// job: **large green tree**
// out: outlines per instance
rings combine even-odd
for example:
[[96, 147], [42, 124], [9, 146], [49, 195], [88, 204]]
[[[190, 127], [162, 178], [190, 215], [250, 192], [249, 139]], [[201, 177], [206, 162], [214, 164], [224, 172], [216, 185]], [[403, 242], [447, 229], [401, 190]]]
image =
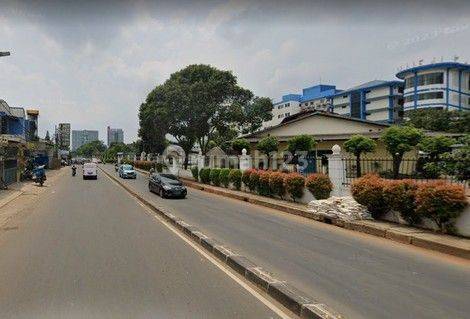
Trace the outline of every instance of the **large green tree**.
[[356, 176], [359, 177], [361, 176], [361, 162], [360, 158], [362, 153], [372, 152], [376, 146], [376, 142], [370, 138], [360, 135], [354, 135], [348, 140], [344, 144], [345, 150], [350, 153], [354, 154], [356, 158]]
[[139, 147], [140, 148], [137, 152], [145, 151], [148, 153], [162, 153], [165, 148], [168, 144], [168, 142], [165, 137], [169, 130], [169, 110], [165, 103], [165, 88], [163, 85], [159, 85], [148, 94], [145, 102], [141, 104], [139, 111], [139, 125], [140, 125], [138, 133], [141, 140]]
[[442, 135], [437, 135], [439, 136], [434, 136], [424, 137], [418, 145], [419, 149], [424, 152], [428, 154], [430, 160], [434, 162], [439, 160], [440, 155], [451, 151], [451, 146], [457, 142], [453, 139]]
[[165, 83], [156, 87], [147, 97], [146, 101], [141, 106], [139, 114], [140, 126], [139, 135], [147, 149], [156, 145], [162, 145], [166, 133], [171, 134], [186, 153], [185, 166], [189, 154], [195, 143], [199, 144], [203, 155], [209, 150], [209, 142], [225, 147], [231, 145], [227, 143], [242, 132], [251, 132], [259, 128], [263, 120], [271, 119], [272, 102], [266, 98], [255, 97], [252, 92], [239, 86], [236, 77], [229, 71], [219, 70], [209, 65], [189, 65], [181, 70], [172, 74]]
[[77, 156], [81, 156], [89, 158], [93, 156], [97, 156], [95, 157], [101, 156], [106, 149], [106, 147], [103, 142], [104, 141], [93, 141], [80, 146], [76, 151]]
[[411, 150], [422, 140], [423, 134], [420, 130], [411, 126], [391, 126], [385, 130], [382, 134], [381, 139], [384, 143], [388, 152], [391, 154], [393, 161], [393, 174], [394, 178], [398, 178], [399, 173], [399, 169], [403, 158], [404, 153]]
[[453, 110], [451, 111], [443, 109], [431, 108], [419, 109], [407, 111], [406, 114], [407, 122], [417, 128], [432, 131], [463, 133], [470, 133], [470, 112]]

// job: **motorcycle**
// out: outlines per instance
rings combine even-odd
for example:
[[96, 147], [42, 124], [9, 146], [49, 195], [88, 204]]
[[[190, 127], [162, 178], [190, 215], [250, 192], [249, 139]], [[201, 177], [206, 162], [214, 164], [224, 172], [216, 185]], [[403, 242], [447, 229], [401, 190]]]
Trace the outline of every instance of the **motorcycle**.
[[44, 182], [46, 179], [45, 170], [44, 166], [39, 166], [34, 169], [33, 172], [32, 180], [36, 183], [37, 183], [41, 186], [43, 186]]

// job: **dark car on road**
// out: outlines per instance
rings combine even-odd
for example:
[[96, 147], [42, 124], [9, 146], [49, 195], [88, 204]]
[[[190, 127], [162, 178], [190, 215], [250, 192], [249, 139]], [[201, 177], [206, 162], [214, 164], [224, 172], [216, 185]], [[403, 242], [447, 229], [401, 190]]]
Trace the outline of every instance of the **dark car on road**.
[[150, 192], [158, 193], [162, 198], [171, 197], [181, 198], [185, 198], [187, 194], [187, 189], [182, 183], [175, 175], [163, 173], [155, 174], [150, 176], [149, 183], [149, 188]]

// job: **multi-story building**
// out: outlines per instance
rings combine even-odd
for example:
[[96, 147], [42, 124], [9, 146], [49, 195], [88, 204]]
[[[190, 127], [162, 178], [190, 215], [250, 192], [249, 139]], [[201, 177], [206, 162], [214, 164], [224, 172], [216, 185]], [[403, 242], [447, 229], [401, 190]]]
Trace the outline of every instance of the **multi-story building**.
[[425, 108], [438, 108], [452, 110], [470, 110], [470, 65], [456, 62], [441, 62], [424, 65], [421, 65], [403, 70], [397, 73], [396, 76], [405, 81], [404, 92], [404, 111]]
[[72, 130], [72, 150], [74, 151], [78, 149], [81, 146], [90, 142], [99, 140], [99, 134], [97, 130]]
[[70, 150], [70, 142], [71, 124], [69, 123], [59, 123], [57, 128], [56, 129], [56, 142], [60, 150]]
[[112, 128], [108, 126], [107, 129], [107, 143], [108, 147], [113, 143], [124, 143], [124, 134], [122, 129], [114, 128]]
[[403, 115], [403, 82], [399, 81], [388, 81], [374, 80], [351, 88], [333, 95], [329, 97], [330, 103], [332, 107], [331, 111], [338, 114], [351, 116], [352, 117], [371, 121], [392, 123], [399, 122]]
[[274, 126], [280, 124], [284, 118], [306, 110], [328, 110], [328, 97], [340, 91], [335, 88], [337, 87], [330, 85], [318, 85], [302, 89], [302, 94], [288, 94], [283, 96], [281, 101], [273, 104], [272, 120], [263, 123], [263, 128]]

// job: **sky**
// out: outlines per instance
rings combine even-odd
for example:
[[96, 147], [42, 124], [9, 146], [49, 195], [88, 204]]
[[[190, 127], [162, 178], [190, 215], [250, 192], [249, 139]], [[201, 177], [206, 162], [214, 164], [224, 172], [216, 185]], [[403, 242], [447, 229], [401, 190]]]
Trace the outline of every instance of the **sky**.
[[470, 1], [451, 0], [443, 1], [271, 1], [86, 1], [4, 1], [0, 2], [0, 51], [11, 51], [11, 57], [0, 57], [0, 97], [11, 106], [40, 109], [39, 134], [43, 138], [47, 130], [53, 133], [55, 125], [62, 122], [71, 123], [72, 129], [99, 129], [100, 140], [106, 141], [106, 126], [124, 129], [125, 142], [132, 142], [137, 138], [139, 106], [154, 87], [162, 83], [173, 73], [191, 64], [202, 63], [233, 72], [240, 85], [253, 91], [255, 95], [271, 97], [275, 103], [286, 93], [300, 93], [303, 88], [321, 83], [335, 85], [342, 90], [374, 79], [395, 80], [398, 68], [410, 66], [422, 59], [426, 62], [454, 59], [457, 55], [460, 62], [470, 62]]

